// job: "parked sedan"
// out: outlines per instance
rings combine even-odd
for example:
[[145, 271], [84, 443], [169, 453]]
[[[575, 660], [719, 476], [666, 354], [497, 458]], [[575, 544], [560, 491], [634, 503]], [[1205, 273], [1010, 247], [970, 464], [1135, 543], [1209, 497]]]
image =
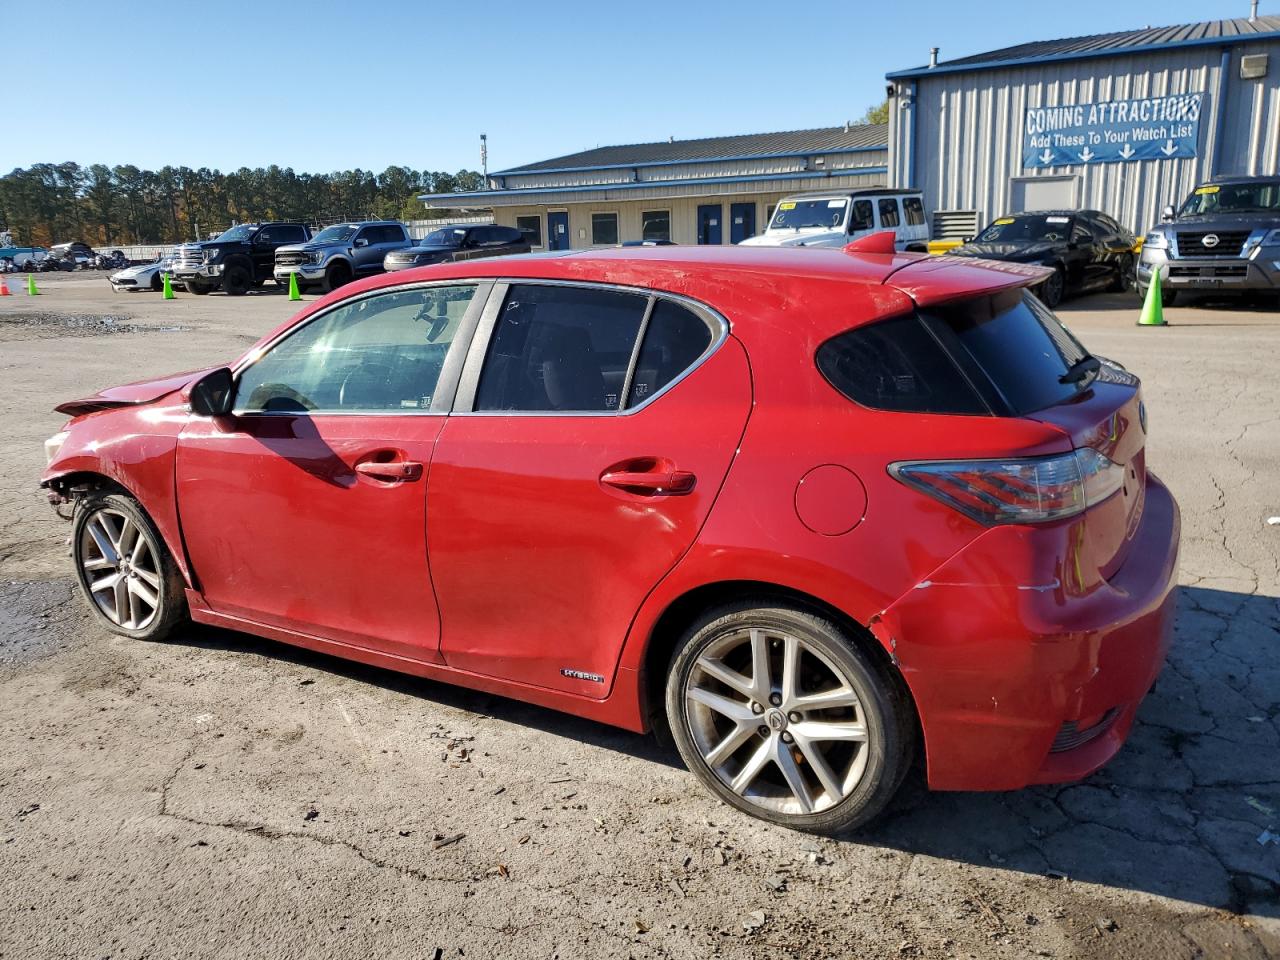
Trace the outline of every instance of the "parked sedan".
[[112, 388], [57, 408], [71, 419], [48, 443], [43, 485], [56, 505], [73, 501], [73, 570], [89, 610], [106, 629], [136, 639], [185, 638], [184, 622], [208, 623], [566, 711], [636, 731], [667, 725], [686, 763], [713, 794], [746, 813], [798, 829], [833, 832], [861, 825], [887, 805], [917, 757], [935, 789], [998, 790], [1083, 778], [1117, 753], [1162, 665], [1171, 634], [1180, 519], [1173, 497], [1145, 465], [1145, 412], [1138, 378], [1088, 352], [1025, 287], [1044, 279], [1045, 269], [893, 254], [891, 234], [873, 250], [669, 247], [451, 263], [363, 280], [303, 310], [227, 366]]
[[438, 263], [500, 256], [530, 252], [531, 248], [523, 234], [515, 228], [492, 225], [465, 225], [444, 227], [434, 231], [411, 247], [394, 251], [386, 255], [383, 268], [389, 272]]
[[951, 255], [1044, 265], [1053, 271], [1036, 291], [1047, 306], [1056, 307], [1065, 296], [1103, 289], [1123, 291], [1133, 280], [1135, 236], [1107, 214], [1092, 210], [1077, 211], [1049, 211], [1014, 214], [997, 218], [974, 239], [951, 251]]
[[166, 257], [151, 263], [128, 267], [111, 275], [108, 279], [114, 291], [124, 290], [133, 291], [142, 290], [161, 291], [163, 287], [163, 274], [172, 267], [172, 257]]

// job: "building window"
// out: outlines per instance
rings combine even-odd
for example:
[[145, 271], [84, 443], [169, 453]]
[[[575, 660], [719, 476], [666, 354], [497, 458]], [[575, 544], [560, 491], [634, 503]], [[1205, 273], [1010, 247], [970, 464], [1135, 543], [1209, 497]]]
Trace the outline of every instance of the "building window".
[[531, 246], [542, 246], [541, 223], [541, 217], [538, 215], [516, 216], [516, 227], [521, 233], [525, 241]]
[[921, 198], [917, 197], [905, 197], [902, 201], [903, 212], [906, 224], [910, 226], [925, 224], [925, 216]]
[[618, 214], [612, 213], [595, 213], [591, 214], [592, 232], [592, 245], [616, 245], [618, 241]]
[[878, 204], [879, 208], [880, 224], [883, 228], [897, 227], [900, 222], [898, 200], [895, 198], [885, 198], [880, 200]]
[[647, 241], [667, 241], [671, 240], [670, 219], [670, 210], [657, 210], [655, 211], [645, 211], [641, 213], [642, 225], [642, 232], [641, 239]]

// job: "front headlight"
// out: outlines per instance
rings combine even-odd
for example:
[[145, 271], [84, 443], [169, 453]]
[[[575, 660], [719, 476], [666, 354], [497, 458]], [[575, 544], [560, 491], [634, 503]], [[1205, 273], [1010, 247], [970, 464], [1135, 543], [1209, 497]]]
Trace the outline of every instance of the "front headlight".
[[44, 440], [44, 447], [47, 464], [51, 464], [57, 456], [68, 435], [68, 431], [62, 431]]
[[220, 252], [217, 248], [204, 250], [204, 263], [211, 263], [216, 261]]
[[1265, 246], [1280, 245], [1280, 229], [1273, 229], [1267, 233], [1261, 242]]
[[1163, 232], [1153, 231], [1146, 235], [1143, 243], [1144, 248], [1159, 249], [1167, 249], [1169, 246], [1168, 238]]

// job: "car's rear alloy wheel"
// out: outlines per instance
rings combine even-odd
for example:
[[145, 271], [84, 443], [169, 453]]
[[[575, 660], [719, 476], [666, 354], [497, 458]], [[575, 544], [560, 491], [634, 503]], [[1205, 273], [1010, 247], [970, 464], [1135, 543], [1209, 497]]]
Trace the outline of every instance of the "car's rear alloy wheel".
[[1059, 267], [1037, 288], [1036, 292], [1043, 303], [1050, 308], [1056, 308], [1063, 298], [1065, 283], [1063, 270]]
[[835, 623], [804, 611], [780, 607], [739, 607], [723, 609], [694, 627], [673, 662], [667, 689], [667, 708], [673, 736], [687, 764], [719, 796], [743, 810], [770, 821], [806, 830], [837, 832], [859, 826], [876, 815], [894, 794], [909, 764], [911, 738], [909, 708], [896, 684]]
[[83, 501], [76, 513], [73, 534], [73, 553], [81, 588], [95, 613], [115, 632], [146, 639], [162, 639], [186, 613], [181, 578], [153, 524], [131, 498], [118, 494], [96, 494]]

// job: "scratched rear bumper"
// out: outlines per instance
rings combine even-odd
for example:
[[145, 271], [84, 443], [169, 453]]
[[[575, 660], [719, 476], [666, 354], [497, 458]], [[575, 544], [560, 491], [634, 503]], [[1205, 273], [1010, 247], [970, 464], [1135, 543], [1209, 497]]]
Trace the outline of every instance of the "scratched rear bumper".
[[[1172, 636], [1180, 522], [1178, 507], [1164, 485], [1149, 473], [1144, 515], [1125, 563], [1110, 579], [1081, 584], [1071, 568], [1073, 523], [1041, 528], [1005, 526], [991, 529], [885, 611], [874, 629], [893, 647], [917, 705], [925, 742], [929, 784], [933, 789], [996, 790], [1080, 779], [1106, 763], [1121, 749], [1139, 705], [1161, 670]], [[1106, 717], [1103, 733], [1073, 749], [1053, 753], [1054, 741], [1067, 723], [1087, 729]]]

